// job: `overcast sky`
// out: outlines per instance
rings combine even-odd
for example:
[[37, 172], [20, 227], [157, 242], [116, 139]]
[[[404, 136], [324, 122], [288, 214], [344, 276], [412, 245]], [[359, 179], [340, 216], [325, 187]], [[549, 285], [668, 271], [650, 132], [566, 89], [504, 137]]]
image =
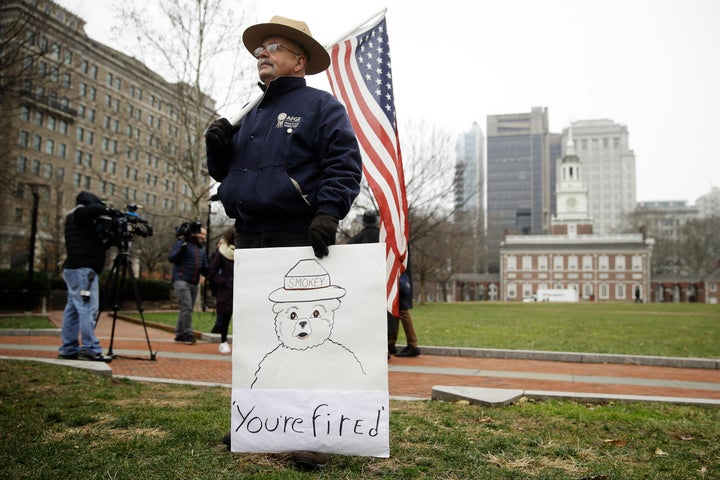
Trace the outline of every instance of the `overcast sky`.
[[[637, 200], [687, 200], [690, 204], [720, 182], [720, 0], [561, 0], [443, 1], [367, 0], [360, 2], [329, 0], [276, 0], [256, 2], [255, 13], [263, 23], [276, 14], [307, 21], [315, 38], [327, 45], [386, 6], [398, 120], [401, 129], [407, 122], [421, 120], [443, 128], [455, 137], [477, 122], [485, 133], [487, 115], [529, 112], [532, 106], [548, 107], [551, 132], [560, 133], [571, 121], [604, 118], [628, 126], [630, 146], [636, 155]], [[85, 19], [88, 36], [118, 49], [118, 41], [109, 30], [116, 21], [110, 6], [114, 0], [55, 0], [60, 4]], [[310, 84], [329, 90], [324, 73], [309, 78]], [[248, 55], [241, 47], [237, 54]]]

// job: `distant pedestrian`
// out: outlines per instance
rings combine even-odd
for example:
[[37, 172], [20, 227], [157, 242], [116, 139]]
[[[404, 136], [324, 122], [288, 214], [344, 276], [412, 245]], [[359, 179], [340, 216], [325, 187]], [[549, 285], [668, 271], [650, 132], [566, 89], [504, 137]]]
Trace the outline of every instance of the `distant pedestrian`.
[[208, 277], [216, 302], [216, 325], [213, 329], [213, 333], [220, 333], [221, 341], [219, 348], [219, 353], [230, 353], [231, 349], [228, 343], [228, 331], [233, 311], [233, 288], [234, 266], [234, 228], [228, 228], [218, 242], [218, 249], [210, 263]]
[[172, 278], [174, 290], [179, 304], [179, 314], [175, 329], [175, 342], [183, 342], [189, 345], [196, 343], [192, 325], [192, 313], [197, 296], [199, 283], [201, 275], [207, 275], [209, 267], [206, 251], [204, 247], [207, 231], [200, 222], [183, 224], [178, 230], [177, 239], [170, 252], [168, 259], [173, 263]]
[[[419, 356], [421, 352], [418, 346], [418, 341], [413, 322], [411, 312], [413, 301], [413, 294], [412, 275], [410, 267], [410, 258], [408, 257], [407, 268], [399, 278], [399, 319], [405, 333], [407, 344], [402, 350], [396, 352], [396, 356], [401, 357], [414, 357]], [[395, 327], [389, 330], [394, 331], [395, 336], [389, 338], [388, 347], [390, 352], [395, 353], [397, 336], [399, 329], [397, 325], [397, 319], [395, 319]]]

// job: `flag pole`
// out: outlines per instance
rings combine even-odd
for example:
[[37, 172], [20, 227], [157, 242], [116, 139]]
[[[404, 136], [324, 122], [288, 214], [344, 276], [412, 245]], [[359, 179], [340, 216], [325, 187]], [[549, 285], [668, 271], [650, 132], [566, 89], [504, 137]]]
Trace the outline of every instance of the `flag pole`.
[[334, 41], [326, 45], [326, 49], [330, 48], [337, 43], [349, 37], [356, 32], [376, 18], [380, 16], [385, 14], [388, 8], [383, 8], [383, 9], [374, 14], [363, 21], [354, 28], [343, 35], [339, 37]]
[[[260, 101], [265, 93], [262, 93], [251, 99], [238, 113], [227, 118], [232, 125], [237, 125]], [[387, 8], [383, 8], [383, 9], [374, 14], [363, 21], [354, 28], [338, 38], [338, 39], [324, 46], [327, 49], [338, 43], [360, 29], [374, 19], [386, 13]]]

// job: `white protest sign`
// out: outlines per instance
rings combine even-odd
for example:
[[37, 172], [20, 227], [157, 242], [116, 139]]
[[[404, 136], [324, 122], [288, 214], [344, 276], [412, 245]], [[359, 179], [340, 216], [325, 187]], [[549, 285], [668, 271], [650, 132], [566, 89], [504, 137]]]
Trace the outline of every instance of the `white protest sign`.
[[318, 452], [389, 457], [389, 405], [387, 363], [387, 334], [385, 280], [385, 243], [331, 246], [329, 256], [317, 260], [310, 247], [235, 249], [235, 281], [233, 321], [233, 384], [231, 416], [231, 449], [236, 452], [279, 452], [309, 450]]

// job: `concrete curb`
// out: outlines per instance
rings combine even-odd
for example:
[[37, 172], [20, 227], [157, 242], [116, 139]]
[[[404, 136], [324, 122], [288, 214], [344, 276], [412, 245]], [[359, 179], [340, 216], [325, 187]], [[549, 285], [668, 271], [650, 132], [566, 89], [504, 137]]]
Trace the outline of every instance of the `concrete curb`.
[[608, 354], [577, 352], [561, 352], [499, 349], [462, 348], [426, 346], [421, 347], [422, 354], [433, 355], [454, 356], [480, 358], [496, 358], [585, 363], [618, 364], [649, 366], [662, 366], [682, 368], [713, 369], [720, 369], [720, 359], [633, 355]]
[[573, 401], [580, 403], [591, 403], [600, 404], [612, 402], [650, 402], [711, 407], [720, 407], [720, 400], [679, 397], [651, 396], [614, 394], [589, 393], [529, 390], [444, 386], [433, 386], [432, 391], [432, 400], [451, 402], [464, 401], [473, 404], [496, 408], [504, 407], [516, 402], [524, 397], [530, 399], [538, 400], [557, 399]]

